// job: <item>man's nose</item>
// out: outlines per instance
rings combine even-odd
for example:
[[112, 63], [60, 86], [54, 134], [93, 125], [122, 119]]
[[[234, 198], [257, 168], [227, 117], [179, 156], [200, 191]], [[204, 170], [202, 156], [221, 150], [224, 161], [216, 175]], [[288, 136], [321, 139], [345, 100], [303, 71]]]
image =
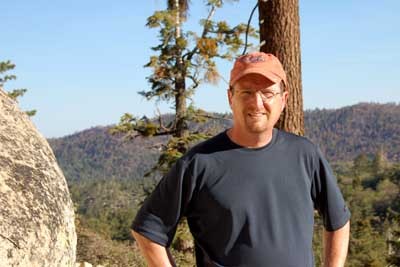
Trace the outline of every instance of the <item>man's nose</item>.
[[254, 104], [258, 107], [263, 107], [264, 105], [263, 94], [262, 96], [261, 92], [257, 91], [253, 93], [251, 99], [252, 104]]

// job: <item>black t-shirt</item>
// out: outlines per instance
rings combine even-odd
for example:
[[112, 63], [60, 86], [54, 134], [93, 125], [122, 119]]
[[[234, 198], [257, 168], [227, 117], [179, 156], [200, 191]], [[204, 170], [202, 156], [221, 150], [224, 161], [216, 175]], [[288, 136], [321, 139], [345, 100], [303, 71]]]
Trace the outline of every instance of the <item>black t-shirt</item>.
[[265, 267], [314, 266], [312, 247], [312, 242], [314, 219], [314, 208], [322, 215], [325, 228], [330, 231], [340, 228], [349, 220], [350, 215], [331, 169], [318, 148], [305, 138], [274, 129], [271, 142], [266, 146], [255, 149], [244, 148], [232, 142], [224, 132], [194, 147], [174, 165], [170, 171], [159, 183], [154, 191], [145, 201], [132, 224], [132, 228], [156, 243], [168, 247], [171, 243], [175, 233], [177, 223], [182, 216], [186, 216], [190, 229], [195, 241], [196, 257], [197, 266], [244, 266]]

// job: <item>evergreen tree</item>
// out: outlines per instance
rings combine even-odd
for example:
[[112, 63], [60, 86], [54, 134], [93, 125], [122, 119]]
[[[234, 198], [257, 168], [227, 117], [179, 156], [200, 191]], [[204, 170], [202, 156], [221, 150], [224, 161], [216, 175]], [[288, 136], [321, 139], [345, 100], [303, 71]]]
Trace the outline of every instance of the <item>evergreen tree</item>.
[[[204, 82], [218, 83], [219, 76], [216, 66], [215, 59], [233, 59], [236, 54], [243, 44], [241, 37], [246, 31], [246, 25], [240, 24], [232, 27], [225, 21], [214, 21], [213, 17], [216, 11], [223, 6], [223, 1], [217, 0], [211, 0], [205, 1], [209, 11], [206, 18], [200, 21], [203, 30], [199, 33], [188, 30], [184, 32], [183, 27], [186, 21], [187, 1], [170, 0], [166, 10], [158, 11], [148, 18], [147, 23], [148, 28], [159, 28], [160, 44], [152, 48], [157, 54], [151, 57], [149, 62], [144, 66], [150, 68], [154, 71], [148, 78], [151, 90], [139, 92], [149, 100], [154, 99], [161, 101], [172, 102], [175, 110], [174, 120], [166, 124], [160, 116], [157, 123], [144, 118], [137, 118], [130, 114], [122, 116], [119, 124], [113, 129], [112, 133], [122, 132], [130, 136], [152, 136], [167, 135], [171, 136], [167, 144], [162, 145], [163, 152], [160, 157], [157, 164], [152, 171], [157, 170], [163, 172], [167, 171], [174, 162], [184, 154], [192, 143], [209, 136], [208, 134], [197, 131], [189, 131], [188, 123], [201, 123], [213, 117], [202, 110], [195, 107], [193, 103], [187, 104], [187, 100], [191, 98], [200, 84]], [[254, 30], [250, 29], [250, 35], [255, 36]]]
[[364, 173], [368, 172], [369, 170], [370, 165], [370, 161], [366, 154], [364, 153], [360, 153], [353, 161], [353, 167], [354, 175], [356, 176], [360, 176]]
[[370, 218], [358, 218], [358, 220], [352, 223], [352, 228], [349, 247], [349, 254], [347, 262], [348, 266], [353, 266], [378, 267], [386, 265], [385, 252], [385, 237], [372, 227]]
[[355, 158], [354, 158], [352, 166], [352, 182], [353, 190], [358, 190], [362, 189], [362, 183], [365, 178], [369, 176], [370, 173], [371, 163], [367, 156], [363, 153], [361, 153]]
[[400, 217], [398, 213], [396, 217], [394, 220], [394, 222], [390, 228], [389, 228], [387, 233], [388, 235], [387, 241], [388, 245], [388, 251], [386, 260], [390, 265], [388, 266], [400, 266]]
[[375, 154], [372, 164], [372, 168], [373, 172], [376, 177], [380, 177], [384, 171], [385, 171], [388, 166], [388, 161], [385, 153], [383, 149], [384, 148], [380, 148]]

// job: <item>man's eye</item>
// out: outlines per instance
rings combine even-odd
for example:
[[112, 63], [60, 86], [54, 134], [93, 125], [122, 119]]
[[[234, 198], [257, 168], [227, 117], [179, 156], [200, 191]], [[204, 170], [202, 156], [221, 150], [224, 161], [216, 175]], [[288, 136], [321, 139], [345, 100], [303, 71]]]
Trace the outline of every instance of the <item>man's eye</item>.
[[271, 98], [275, 95], [271, 92], [263, 92], [262, 95], [263, 93], [264, 97], [269, 98]]
[[252, 93], [249, 91], [241, 91], [241, 94], [244, 95], [249, 95]]

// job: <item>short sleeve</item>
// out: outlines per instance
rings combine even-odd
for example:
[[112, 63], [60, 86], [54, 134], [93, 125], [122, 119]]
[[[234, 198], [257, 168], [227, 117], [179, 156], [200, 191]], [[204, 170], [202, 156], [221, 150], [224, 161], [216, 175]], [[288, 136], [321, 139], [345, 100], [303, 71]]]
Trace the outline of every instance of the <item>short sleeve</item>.
[[317, 147], [314, 162], [314, 167], [312, 187], [312, 192], [311, 192], [314, 203], [314, 207], [318, 210], [323, 219], [324, 226], [327, 231], [334, 231], [342, 227], [349, 220], [351, 215], [340, 190], [337, 184], [337, 181], [331, 168], [319, 149]]
[[163, 246], [168, 247], [171, 243], [175, 234], [177, 224], [188, 206], [195, 186], [192, 180], [193, 176], [189, 168], [184, 160], [180, 159], [174, 164], [170, 170], [160, 181], [152, 193], [144, 202], [142, 206], [139, 210], [132, 224], [131, 228], [149, 239]]

